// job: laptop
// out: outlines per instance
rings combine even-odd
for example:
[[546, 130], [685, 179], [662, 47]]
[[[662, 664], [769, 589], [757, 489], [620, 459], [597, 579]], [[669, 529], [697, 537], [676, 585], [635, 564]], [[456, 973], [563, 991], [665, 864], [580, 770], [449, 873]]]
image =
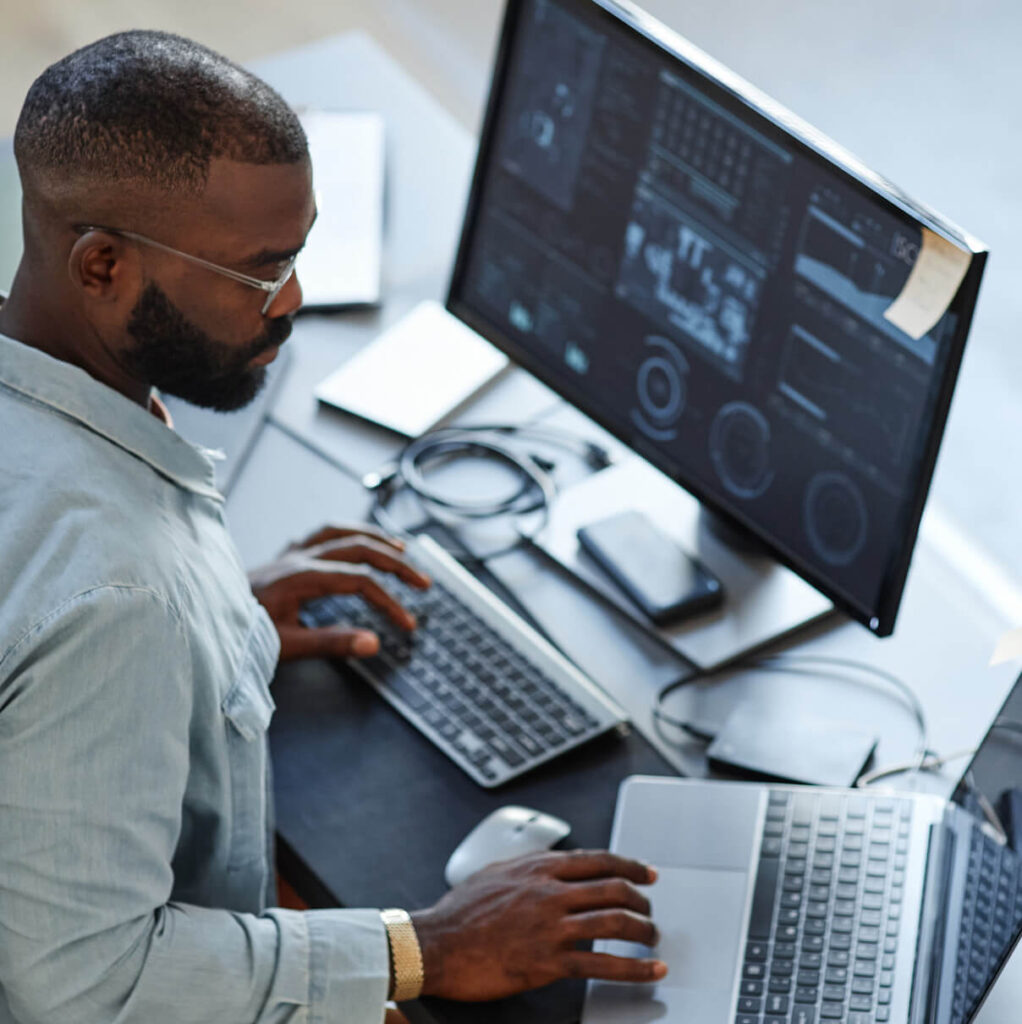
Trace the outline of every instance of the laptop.
[[[657, 954], [671, 969], [663, 983], [647, 986], [589, 982], [582, 1024], [649, 1024], [655, 1020], [683, 1024], [963, 1024], [973, 1019], [1022, 932], [1022, 682], [1019, 678], [949, 801], [930, 795], [635, 776], [621, 784], [610, 849], [657, 865], [661, 877], [649, 892], [662, 939]], [[648, 955], [647, 949], [625, 943], [602, 942], [598, 950], [625, 955]]]

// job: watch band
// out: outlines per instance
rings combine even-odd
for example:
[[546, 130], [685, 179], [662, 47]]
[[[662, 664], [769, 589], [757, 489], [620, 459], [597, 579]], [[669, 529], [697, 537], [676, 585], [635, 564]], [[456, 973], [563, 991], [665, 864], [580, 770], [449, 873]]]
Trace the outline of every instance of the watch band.
[[393, 977], [393, 987], [389, 997], [396, 1002], [414, 999], [421, 994], [424, 981], [423, 960], [417, 936], [409, 914], [402, 909], [384, 909], [379, 912], [387, 933]]

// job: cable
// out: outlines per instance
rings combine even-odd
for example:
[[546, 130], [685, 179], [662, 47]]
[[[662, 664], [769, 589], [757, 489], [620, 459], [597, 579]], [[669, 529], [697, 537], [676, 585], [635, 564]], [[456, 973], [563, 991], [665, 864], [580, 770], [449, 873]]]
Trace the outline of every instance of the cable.
[[[509, 552], [532, 540], [547, 524], [556, 489], [552, 474], [557, 465], [541, 455], [523, 452], [504, 439], [523, 438], [559, 445], [579, 455], [595, 471], [612, 464], [610, 453], [601, 445], [557, 428], [500, 424], [482, 424], [470, 426], [438, 428], [408, 443], [393, 463], [363, 477], [363, 483], [374, 495], [369, 517], [388, 532], [405, 536], [409, 533], [395, 521], [388, 511], [389, 504], [401, 491], [407, 491], [415, 498], [427, 516], [448, 525], [507, 517], [520, 520], [533, 514], [540, 515], [537, 524], [527, 531], [520, 525], [516, 526], [518, 535], [513, 542], [478, 555], [452, 550], [448, 552], [464, 563], [482, 563]], [[456, 499], [430, 485], [427, 474], [441, 465], [465, 457], [487, 458], [511, 467], [519, 476], [517, 487], [506, 497], [483, 500]]]
[[[861, 777], [856, 784], [861, 787], [878, 778], [906, 770], [922, 771], [928, 759], [937, 757], [928, 747], [928, 730], [924, 710], [916, 694], [908, 684], [892, 673], [864, 662], [826, 655], [781, 653], [738, 658], [709, 670], [698, 669], [690, 675], [674, 681], [660, 689], [654, 701], [653, 715], [655, 720], [679, 729], [703, 741], [711, 742], [715, 736], [705, 726], [670, 715], [663, 710], [663, 703], [669, 695], [682, 686], [711, 679], [725, 672], [737, 670], [818, 676], [823, 675], [860, 684], [861, 679], [832, 671], [838, 668], [873, 676], [896, 689], [911, 710], [919, 735], [916, 756], [908, 765], [874, 771]], [[812, 666], [822, 666], [830, 671], [820, 672]], [[948, 761], [955, 755], [948, 755]]]
[[914, 759], [879, 768], [863, 774], [856, 782], [856, 787], [865, 788], [883, 778], [907, 772], [936, 771], [952, 761], [975, 754], [977, 748], [965, 748], [943, 755], [939, 755], [932, 751], [927, 751], [926, 755], [922, 760]]

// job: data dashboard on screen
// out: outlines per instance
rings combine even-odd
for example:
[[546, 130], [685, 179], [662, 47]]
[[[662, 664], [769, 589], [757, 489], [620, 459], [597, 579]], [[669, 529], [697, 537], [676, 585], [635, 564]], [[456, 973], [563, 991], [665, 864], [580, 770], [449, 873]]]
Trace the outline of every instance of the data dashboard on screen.
[[[590, 0], [510, 0], [449, 300], [448, 308], [699, 498], [709, 510], [758, 539], [768, 551], [881, 636], [893, 625], [986, 258], [981, 245], [855, 162], [837, 147], [634, 8]], [[885, 317], [920, 258], [927, 231], [967, 253], [968, 268], [946, 312], [918, 338]]]

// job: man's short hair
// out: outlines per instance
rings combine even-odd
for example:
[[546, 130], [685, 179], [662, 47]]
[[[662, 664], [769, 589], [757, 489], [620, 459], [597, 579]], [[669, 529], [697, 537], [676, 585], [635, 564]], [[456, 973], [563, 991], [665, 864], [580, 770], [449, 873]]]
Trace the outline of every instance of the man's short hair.
[[67, 180], [96, 179], [143, 184], [160, 191], [202, 194], [213, 157], [255, 164], [296, 163], [308, 157], [307, 140], [296, 115], [272, 87], [221, 55], [193, 41], [169, 33], [138, 30], [110, 35], [76, 51], [46, 69], [31, 86], [16, 126], [14, 146], [23, 179], [43, 175]]

